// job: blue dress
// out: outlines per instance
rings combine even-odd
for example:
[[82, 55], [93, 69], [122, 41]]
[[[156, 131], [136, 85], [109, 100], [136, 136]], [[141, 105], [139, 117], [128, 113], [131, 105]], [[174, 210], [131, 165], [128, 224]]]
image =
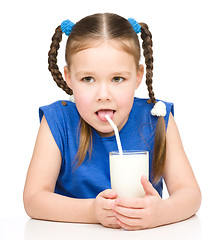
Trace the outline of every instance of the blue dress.
[[[41, 107], [39, 110], [40, 121], [44, 114], [56, 143], [61, 153], [62, 161], [60, 172], [55, 187], [55, 193], [74, 198], [94, 198], [103, 190], [111, 188], [110, 180], [109, 159], [109, 152], [113, 151], [117, 151], [117, 146], [115, 136], [107, 137], [102, 137], [97, 133], [95, 129], [92, 129], [92, 136], [93, 142], [91, 159], [87, 154], [85, 159], [81, 166], [76, 169], [73, 169], [75, 158], [79, 145], [79, 125], [80, 117], [75, 104], [69, 101], [58, 101], [49, 105]], [[151, 110], [154, 104], [148, 104], [146, 99], [134, 98], [134, 101], [128, 120], [120, 132], [120, 137], [123, 149], [124, 150], [144, 150], [149, 151], [149, 155], [150, 177], [153, 155], [153, 150], [155, 131], [158, 118], [151, 115]], [[167, 113], [165, 117], [166, 129], [168, 123], [170, 111], [174, 115], [173, 103], [164, 102], [166, 105]], [[162, 185], [162, 178], [155, 187], [161, 197], [162, 195], [163, 183]]]

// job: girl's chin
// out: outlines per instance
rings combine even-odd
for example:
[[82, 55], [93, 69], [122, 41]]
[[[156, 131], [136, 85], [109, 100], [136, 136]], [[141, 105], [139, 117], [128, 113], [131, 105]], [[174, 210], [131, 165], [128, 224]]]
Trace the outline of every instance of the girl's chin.
[[114, 131], [110, 132], [112, 131], [101, 131], [103, 132], [96, 130], [98, 134], [102, 137], [109, 137], [114, 135]]

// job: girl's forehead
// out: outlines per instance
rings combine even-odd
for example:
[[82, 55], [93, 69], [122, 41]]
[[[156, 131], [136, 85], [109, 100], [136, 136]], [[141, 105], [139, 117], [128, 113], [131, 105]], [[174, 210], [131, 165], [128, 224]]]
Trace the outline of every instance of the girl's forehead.
[[117, 45], [115, 42], [107, 41], [97, 44], [78, 52], [72, 56], [71, 62], [70, 71], [77, 72], [84, 72], [87, 70], [93, 70], [92, 69], [97, 72], [107, 73], [113, 71], [111, 70], [121, 71], [125, 71], [129, 72], [132, 69], [136, 68], [134, 57], [121, 48], [119, 44]]
[[124, 50], [123, 45], [125, 45], [132, 49], [134, 48], [134, 45], [131, 40], [119, 39], [104, 39], [106, 38], [102, 39], [92, 40], [87, 41], [85, 45], [86, 45], [86, 49], [89, 48], [97, 48], [104, 45], [107, 46], [115, 48], [119, 50]]
[[75, 57], [88, 57], [95, 58], [100, 57], [111, 58], [119, 56], [122, 56], [120, 55], [127, 57], [127, 56], [131, 57], [131, 55], [126, 52], [120, 44], [116, 41], [112, 40], [108, 40], [108, 41], [97, 42], [93, 44], [93, 43], [88, 47], [80, 51], [79, 51], [73, 55], [73, 59]]
[[134, 47], [132, 42], [128, 40], [119, 40], [109, 39], [111, 40], [105, 39], [100, 39], [96, 40], [90, 40], [82, 45], [84, 46], [79, 48], [71, 57], [71, 66], [73, 62], [76, 63], [82, 59], [80, 58], [94, 58], [102, 56], [107, 58], [111, 58], [120, 56], [121, 58], [121, 55], [127, 57], [134, 59]]

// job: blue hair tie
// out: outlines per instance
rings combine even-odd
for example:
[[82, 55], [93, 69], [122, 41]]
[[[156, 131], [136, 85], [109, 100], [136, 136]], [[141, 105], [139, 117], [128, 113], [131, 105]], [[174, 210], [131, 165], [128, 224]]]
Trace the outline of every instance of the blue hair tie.
[[141, 27], [139, 23], [134, 19], [132, 18], [128, 18], [129, 23], [130, 23], [133, 28], [133, 29], [137, 34], [141, 32]]
[[72, 28], [75, 24], [69, 20], [64, 20], [66, 21], [63, 21], [60, 27], [61, 27], [63, 33], [65, 33], [68, 37], [70, 33], [71, 33], [72, 29]]

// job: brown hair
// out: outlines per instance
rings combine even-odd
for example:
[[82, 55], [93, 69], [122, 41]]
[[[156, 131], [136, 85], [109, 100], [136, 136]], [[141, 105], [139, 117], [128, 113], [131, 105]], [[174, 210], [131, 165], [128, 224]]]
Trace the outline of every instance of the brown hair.
[[[111, 39], [118, 40], [121, 44], [124, 50], [133, 55], [138, 69], [140, 56], [140, 46], [137, 34], [136, 34], [128, 20], [116, 14], [105, 13], [103, 14], [95, 14], [82, 19], [74, 25], [66, 43], [66, 52], [65, 56], [68, 68], [71, 66], [71, 56], [77, 52], [90, 47], [90, 45], [94, 40]], [[166, 135], [165, 122], [163, 117], [159, 117], [157, 123], [154, 146], [153, 163], [152, 169], [153, 175], [153, 182], [158, 182], [158, 181], [162, 175], [165, 163], [166, 149]], [[139, 23], [141, 26], [141, 37], [143, 41], [142, 45], [143, 49], [143, 54], [145, 58], [146, 70], [146, 83], [148, 90], [150, 99], [149, 102], [155, 104], [156, 100], [154, 94], [152, 85], [153, 69], [153, 63], [152, 36], [146, 24], [144, 23]], [[48, 62], [49, 64], [49, 68], [54, 80], [60, 88], [62, 88], [67, 94], [72, 95], [73, 93], [64, 80], [57, 64], [57, 52], [59, 48], [59, 45], [62, 39], [62, 31], [60, 25], [55, 29], [55, 33], [52, 38], [52, 43], [50, 47]], [[78, 161], [77, 166], [81, 165], [88, 151], [91, 154], [92, 144], [92, 139], [91, 128], [81, 117], [80, 126], [80, 142], [77, 157]], [[132, 43], [132, 47], [127, 46], [124, 42], [124, 40], [128, 40]]]

